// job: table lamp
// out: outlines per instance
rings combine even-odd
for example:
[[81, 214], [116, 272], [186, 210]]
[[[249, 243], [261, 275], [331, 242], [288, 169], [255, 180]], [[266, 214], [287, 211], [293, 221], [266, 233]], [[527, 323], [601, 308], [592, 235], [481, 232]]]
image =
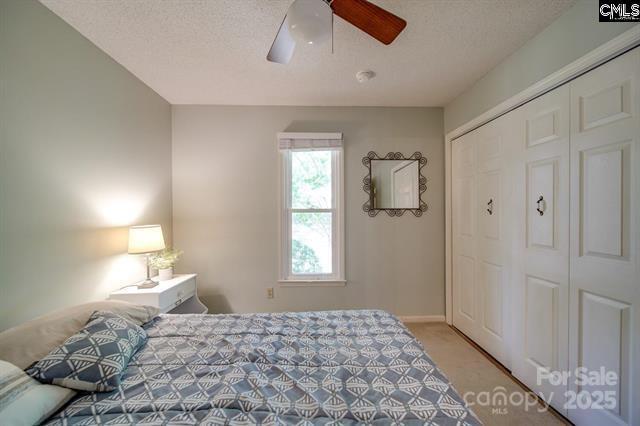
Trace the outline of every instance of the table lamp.
[[133, 226], [129, 228], [128, 254], [146, 254], [147, 269], [146, 272], [146, 280], [137, 286], [139, 288], [150, 288], [155, 287], [158, 283], [150, 279], [149, 254], [165, 249], [165, 245], [161, 225], [144, 225], [142, 226]]

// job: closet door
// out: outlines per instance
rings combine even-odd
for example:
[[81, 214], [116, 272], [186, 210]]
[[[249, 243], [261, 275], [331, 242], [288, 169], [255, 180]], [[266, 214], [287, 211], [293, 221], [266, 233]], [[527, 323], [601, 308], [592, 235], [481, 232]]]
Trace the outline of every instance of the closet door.
[[505, 342], [507, 330], [507, 288], [508, 277], [505, 254], [505, 243], [508, 239], [508, 228], [505, 224], [505, 208], [509, 191], [505, 190], [506, 179], [504, 173], [505, 144], [502, 136], [503, 120], [497, 120], [454, 140], [452, 151], [453, 171], [452, 187], [453, 219], [453, 324], [502, 363], [509, 366]]
[[[577, 393], [577, 400], [569, 400], [569, 418], [578, 425], [640, 424], [640, 137], [640, 49], [636, 49], [580, 77], [571, 83], [571, 108], [572, 112], [571, 157], [570, 342], [570, 371], [582, 366], [590, 371], [603, 370], [616, 373], [617, 380], [602, 384], [570, 382], [570, 391]], [[604, 405], [604, 409], [589, 409], [596, 403]], [[610, 405], [610, 394], [615, 403]]]
[[506, 186], [508, 181], [505, 171], [505, 150], [508, 145], [504, 139], [504, 118], [499, 118], [476, 130], [475, 140], [477, 156], [476, 178], [478, 183], [476, 205], [477, 227], [475, 272], [478, 294], [475, 300], [478, 317], [474, 339], [481, 346], [503, 364], [510, 367], [505, 344], [507, 309], [507, 285], [509, 276], [506, 262], [505, 243], [508, 239], [506, 221], [509, 190]]
[[570, 95], [568, 86], [563, 86], [521, 107], [509, 123], [512, 133], [520, 135], [514, 143], [518, 147], [515, 161], [518, 165], [514, 176], [517, 196], [514, 204], [515, 234], [513, 251], [516, 255], [513, 267], [514, 300], [513, 311], [515, 330], [514, 336], [512, 372], [515, 376], [559, 411], [566, 415], [565, 401], [566, 383], [553, 383], [545, 378], [552, 372], [565, 372], [568, 366], [569, 254], [569, 173]]
[[476, 301], [478, 294], [476, 271], [476, 194], [476, 157], [475, 134], [473, 132], [454, 140], [452, 148], [452, 216], [453, 286], [453, 325], [471, 338], [474, 339], [478, 315]]

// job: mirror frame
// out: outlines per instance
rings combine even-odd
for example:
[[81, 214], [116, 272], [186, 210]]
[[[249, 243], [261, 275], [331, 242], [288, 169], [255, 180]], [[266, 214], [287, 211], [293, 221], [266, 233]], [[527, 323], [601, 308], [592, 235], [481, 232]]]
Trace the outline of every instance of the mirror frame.
[[[370, 217], [374, 217], [382, 211], [386, 212], [389, 216], [401, 216], [407, 211], [411, 212], [414, 216], [419, 217], [428, 210], [428, 206], [422, 199], [422, 194], [427, 190], [426, 179], [422, 174], [422, 169], [427, 163], [427, 158], [423, 156], [420, 152], [416, 152], [409, 157], [406, 157], [399, 152], [390, 152], [383, 157], [371, 150], [362, 160], [362, 164], [366, 167], [368, 173], [363, 180], [363, 188], [368, 196], [368, 200], [363, 204], [362, 208]], [[413, 160], [418, 161], [419, 191], [418, 197], [419, 199], [419, 208], [373, 208], [373, 194], [371, 190], [371, 164], [372, 160]]]

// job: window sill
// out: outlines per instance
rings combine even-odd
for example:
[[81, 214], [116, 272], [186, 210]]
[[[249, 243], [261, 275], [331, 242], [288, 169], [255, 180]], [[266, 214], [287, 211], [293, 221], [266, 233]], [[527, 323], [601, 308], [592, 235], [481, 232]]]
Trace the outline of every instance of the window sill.
[[296, 279], [292, 280], [279, 280], [278, 282], [281, 287], [342, 287], [346, 286], [346, 280], [303, 280]]

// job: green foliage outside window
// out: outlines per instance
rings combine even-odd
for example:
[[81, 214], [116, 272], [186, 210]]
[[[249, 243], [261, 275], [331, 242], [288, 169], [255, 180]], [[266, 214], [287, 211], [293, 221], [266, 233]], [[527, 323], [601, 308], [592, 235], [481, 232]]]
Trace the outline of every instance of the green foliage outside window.
[[302, 274], [303, 273], [314, 273], [320, 270], [320, 265], [319, 260], [313, 249], [297, 240], [293, 240], [292, 243], [292, 269], [294, 273]]
[[294, 208], [331, 208], [331, 152], [327, 151], [303, 151], [293, 153], [292, 164], [292, 203]]
[[[327, 266], [323, 267], [322, 256], [331, 259], [331, 213], [321, 212], [294, 212], [292, 216], [292, 272], [300, 274], [327, 273]], [[291, 187], [292, 193], [292, 208], [297, 209], [331, 209], [331, 198], [332, 194], [331, 185], [331, 151], [300, 151], [292, 153]]]

